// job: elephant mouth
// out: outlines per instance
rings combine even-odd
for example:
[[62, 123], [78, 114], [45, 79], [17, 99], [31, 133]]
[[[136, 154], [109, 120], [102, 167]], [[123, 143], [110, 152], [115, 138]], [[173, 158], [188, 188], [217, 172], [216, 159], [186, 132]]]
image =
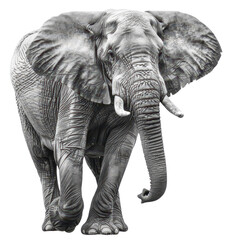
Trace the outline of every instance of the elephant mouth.
[[103, 76], [105, 80], [108, 84], [111, 88], [112, 86], [112, 72], [110, 70], [109, 66], [105, 66], [107, 65], [102, 63], [102, 70]]

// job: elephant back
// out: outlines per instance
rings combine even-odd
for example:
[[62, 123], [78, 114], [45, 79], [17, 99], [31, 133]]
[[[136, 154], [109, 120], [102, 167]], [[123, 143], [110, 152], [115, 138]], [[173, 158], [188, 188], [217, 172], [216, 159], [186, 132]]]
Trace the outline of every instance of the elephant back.
[[34, 31], [26, 35], [21, 39], [16, 48], [13, 55], [11, 63], [10, 71], [12, 83], [16, 93], [18, 97], [19, 96], [26, 91], [27, 91], [36, 84], [37, 80], [41, 77], [36, 74], [33, 70], [27, 59], [26, 54], [26, 52], [34, 38], [36, 37], [37, 33], [38, 32]]

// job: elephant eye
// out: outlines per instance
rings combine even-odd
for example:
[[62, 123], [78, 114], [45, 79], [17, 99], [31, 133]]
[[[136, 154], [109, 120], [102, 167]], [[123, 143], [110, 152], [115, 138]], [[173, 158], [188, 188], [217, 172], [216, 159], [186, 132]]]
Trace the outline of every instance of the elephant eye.
[[114, 54], [112, 50], [110, 48], [107, 53], [108, 55], [109, 60], [113, 60], [114, 58]]
[[158, 57], [159, 59], [160, 60], [164, 58], [163, 49], [162, 47], [161, 49], [159, 49]]

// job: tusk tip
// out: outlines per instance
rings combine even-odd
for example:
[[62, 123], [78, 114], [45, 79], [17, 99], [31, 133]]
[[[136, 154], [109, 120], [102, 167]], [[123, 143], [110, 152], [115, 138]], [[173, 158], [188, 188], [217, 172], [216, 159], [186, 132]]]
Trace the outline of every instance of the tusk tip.
[[161, 101], [161, 102], [166, 109], [171, 113], [180, 118], [181, 118], [185, 115], [180, 111], [182, 110], [179, 110], [167, 96], [167, 94]]
[[123, 112], [117, 113], [120, 117], [124, 117], [130, 115], [130, 112], [126, 111], [121, 111]]
[[122, 98], [118, 96], [115, 96], [114, 99], [114, 105], [115, 111], [118, 116], [123, 117], [130, 115], [130, 112], [129, 111], [125, 111], [124, 108], [124, 103]]

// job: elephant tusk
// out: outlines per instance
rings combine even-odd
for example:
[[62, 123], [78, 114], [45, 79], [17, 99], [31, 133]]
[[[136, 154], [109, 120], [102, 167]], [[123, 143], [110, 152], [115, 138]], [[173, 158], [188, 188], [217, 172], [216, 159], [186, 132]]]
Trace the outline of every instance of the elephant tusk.
[[129, 111], [125, 111], [124, 108], [124, 103], [122, 98], [118, 96], [115, 96], [114, 99], [114, 105], [115, 111], [117, 114], [118, 115], [121, 117], [127, 116], [131, 113]]
[[180, 118], [182, 118], [184, 115], [178, 107], [176, 107], [172, 101], [167, 97], [169, 96], [165, 96], [161, 102], [166, 109], [171, 113]]

